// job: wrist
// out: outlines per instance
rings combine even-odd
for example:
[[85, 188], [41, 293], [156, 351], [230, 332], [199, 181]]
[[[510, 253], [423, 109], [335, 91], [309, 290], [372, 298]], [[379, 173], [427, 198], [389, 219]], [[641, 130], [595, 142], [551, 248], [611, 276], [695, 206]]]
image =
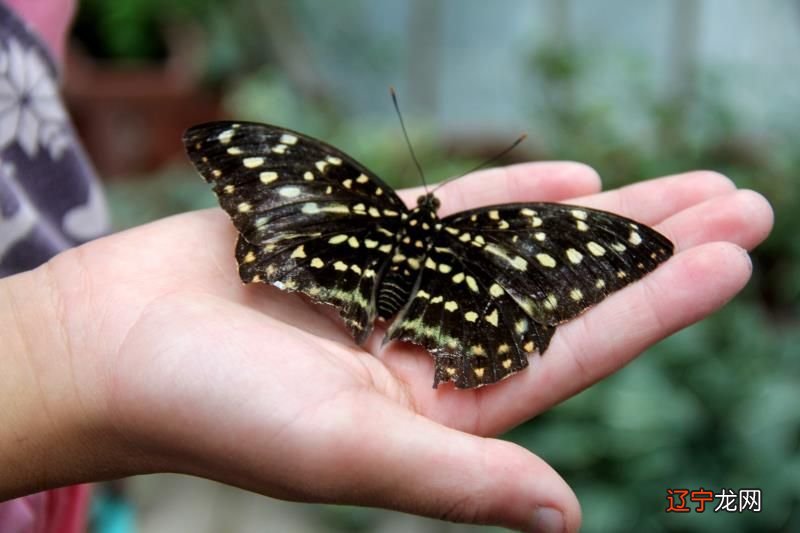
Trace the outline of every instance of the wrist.
[[64, 309], [59, 299], [57, 286], [53, 284], [48, 265], [35, 270], [0, 281], [0, 337], [3, 341], [0, 352], [0, 437], [0, 501], [45, 489], [114, 476], [105, 466], [112, 464], [108, 452], [116, 449], [96, 391], [102, 390], [92, 381], [88, 353], [76, 353], [63, 319]]

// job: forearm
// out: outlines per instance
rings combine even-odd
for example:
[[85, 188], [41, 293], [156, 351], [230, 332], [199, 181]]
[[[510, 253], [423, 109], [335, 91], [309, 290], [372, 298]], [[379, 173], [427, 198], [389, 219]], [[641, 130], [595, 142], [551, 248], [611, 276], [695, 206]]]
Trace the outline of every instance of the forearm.
[[0, 501], [44, 489], [85, 481], [98, 477], [98, 454], [106, 438], [96, 410], [86, 405], [79, 390], [82, 385], [75, 381], [75, 366], [73, 359], [81, 354], [71, 354], [60, 324], [58, 306], [48, 279], [47, 266], [34, 271], [0, 280], [0, 396]]

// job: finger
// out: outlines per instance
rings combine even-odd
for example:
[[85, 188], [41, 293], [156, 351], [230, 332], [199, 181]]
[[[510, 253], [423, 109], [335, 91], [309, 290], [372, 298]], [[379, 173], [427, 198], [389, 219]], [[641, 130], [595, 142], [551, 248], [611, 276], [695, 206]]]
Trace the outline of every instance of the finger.
[[713, 171], [695, 171], [656, 179], [649, 180], [587, 197], [576, 198], [568, 202], [617, 213], [634, 219], [649, 225], [654, 225], [671, 215], [688, 207], [717, 196], [728, 194], [736, 189], [732, 181], [723, 175]]
[[445, 427], [391, 404], [381, 417], [375, 417], [376, 405], [364, 406], [364, 417], [359, 417], [358, 430], [351, 434], [354, 446], [343, 445], [340, 449], [349, 450], [352, 455], [341, 457], [341, 464], [350, 465], [348, 475], [342, 477], [341, 472], [331, 471], [332, 478], [340, 480], [338, 501], [388, 508], [462, 523], [498, 525], [520, 531], [576, 531], [580, 523], [580, 509], [575, 495], [563, 479], [546, 463], [523, 448], [509, 442], [478, 437]]
[[487, 388], [482, 399], [481, 426], [477, 431], [482, 434], [493, 434], [532, 416], [574, 394], [622, 367], [648, 347], [672, 333], [697, 321], [718, 309], [743, 288], [750, 276], [752, 268], [748, 255], [742, 248], [731, 243], [713, 242], [694, 247], [677, 255], [640, 281], [611, 296], [580, 318], [560, 326], [545, 356], [530, 357], [531, 367], [520, 376], [509, 380], [508, 388]]
[[[600, 178], [595, 170], [584, 164], [572, 162], [532, 162], [474, 172], [445, 185], [435, 193], [442, 203], [441, 216], [471, 208], [509, 202], [548, 201], [557, 201], [572, 197], [592, 194], [598, 192], [601, 187]], [[419, 196], [426, 193], [422, 186], [397, 192], [408, 205], [414, 205]]]
[[726, 241], [734, 243], [746, 249], [751, 249], [764, 240], [770, 232], [774, 219], [774, 215], [771, 206], [763, 196], [751, 190], [741, 190], [719, 197], [715, 197], [690, 207], [665, 220], [657, 229], [673, 240], [679, 249], [685, 249], [705, 243], [716, 241]]

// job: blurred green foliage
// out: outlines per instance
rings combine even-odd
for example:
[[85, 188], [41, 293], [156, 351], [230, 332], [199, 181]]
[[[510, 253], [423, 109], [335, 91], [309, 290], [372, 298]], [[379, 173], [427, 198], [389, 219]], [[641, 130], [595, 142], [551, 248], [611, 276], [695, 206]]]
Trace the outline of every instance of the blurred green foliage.
[[[692, 92], [676, 99], [660, 96], [638, 82], [643, 66], [632, 62], [626, 95], [614, 101], [575, 97], [592, 67], [591, 50], [537, 49], [526, 66], [542, 82], [543, 92], [530, 101], [531, 132], [547, 132], [547, 137], [535, 138], [546, 158], [584, 161], [599, 170], [608, 189], [642, 179], [699, 168], [714, 169], [732, 178], [738, 186], [756, 189], [768, 197], [776, 212], [776, 226], [769, 240], [753, 252], [754, 274], [748, 288], [718, 313], [660, 343], [628, 367], [507, 435], [551, 463], [575, 489], [584, 508], [584, 531], [800, 531], [800, 304], [800, 240], [795, 236], [800, 222], [798, 191], [800, 112], [766, 135], [754, 136], [741, 125], [735, 108], [727, 102], [716, 72], [701, 71]], [[325, 139], [357, 157], [397, 187], [418, 184], [388, 104], [385, 120], [345, 116], [328, 104], [303, 100], [274, 65], [240, 72], [230, 80], [227, 105], [232, 116], [279, 123]], [[161, 175], [110, 184], [109, 191], [117, 227], [126, 227], [172, 213], [214, 204], [212, 194], [187, 166], [166, 169]], [[666, 514], [666, 488], [702, 488], [717, 492], [723, 488], [762, 488], [762, 513], [711, 513], [683, 515]], [[148, 26], [147, 2], [127, 0], [115, 15], [138, 23], [118, 34], [119, 21], [105, 20], [109, 51], [133, 49], [150, 55], [152, 43], [143, 43]], [[413, 118], [414, 137], [427, 174], [439, 178], [461, 173], [476, 162], [472, 157], [441, 159], [432, 124]], [[341, 531], [370, 531], [381, 521], [382, 511], [321, 507], [326, 523], [338, 524]], [[620, 109], [644, 126], [632, 130], [620, 116]], [[105, 10], [102, 0], [84, 2], [99, 13]], [[224, 23], [217, 23], [215, 35], [230, 35]]]

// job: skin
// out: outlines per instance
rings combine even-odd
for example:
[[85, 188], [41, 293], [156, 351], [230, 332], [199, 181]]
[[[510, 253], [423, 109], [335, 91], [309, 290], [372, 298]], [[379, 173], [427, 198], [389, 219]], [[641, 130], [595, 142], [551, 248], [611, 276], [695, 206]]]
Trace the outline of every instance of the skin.
[[[382, 327], [362, 348], [355, 346], [331, 308], [262, 285], [242, 286], [233, 260], [234, 229], [220, 209], [186, 213], [104, 238], [59, 255], [39, 269], [0, 281], [0, 472], [0, 500], [55, 486], [153, 472], [181, 472], [209, 478], [275, 497], [301, 501], [347, 503], [388, 508], [460, 522], [493, 524], [526, 531], [577, 531], [581, 520], [579, 502], [565, 481], [531, 451], [491, 437], [520, 424], [619, 369], [653, 343], [717, 310], [745, 285], [752, 271], [747, 251], [767, 237], [772, 225], [772, 209], [755, 191], [738, 190], [730, 180], [714, 172], [695, 172], [648, 181], [602, 194], [596, 172], [576, 163], [532, 163], [474, 173], [440, 189], [441, 215], [480, 205], [516, 201], [562, 201], [614, 211], [654, 226], [676, 243], [676, 255], [641, 281], [619, 291], [578, 318], [559, 327], [545, 357], [532, 356], [530, 368], [499, 384], [474, 391], [457, 391], [447, 384], [432, 390], [433, 363], [424, 349], [394, 342], [381, 350]], [[403, 198], [412, 205], [421, 190], [404, 191]]]

